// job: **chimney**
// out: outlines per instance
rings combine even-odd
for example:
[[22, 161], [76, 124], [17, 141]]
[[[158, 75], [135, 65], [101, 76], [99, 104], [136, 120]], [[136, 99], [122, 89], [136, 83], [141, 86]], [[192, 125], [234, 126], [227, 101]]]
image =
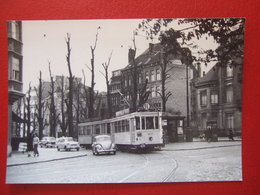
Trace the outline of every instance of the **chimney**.
[[149, 43], [149, 52], [153, 52], [154, 44], [153, 43]]
[[128, 63], [130, 63], [135, 57], [135, 50], [130, 48], [128, 54]]
[[199, 79], [201, 76], [201, 67], [200, 63], [197, 63], [197, 67], [198, 75]]

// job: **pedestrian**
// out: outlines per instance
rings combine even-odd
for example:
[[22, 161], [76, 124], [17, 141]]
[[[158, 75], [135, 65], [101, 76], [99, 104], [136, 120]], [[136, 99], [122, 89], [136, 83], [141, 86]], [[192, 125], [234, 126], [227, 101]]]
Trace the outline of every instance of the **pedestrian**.
[[232, 141], [230, 140], [234, 141], [233, 133], [232, 129], [229, 129], [229, 141]]
[[28, 157], [30, 157], [33, 150], [33, 137], [31, 133], [29, 133], [27, 137], [27, 149]]
[[39, 156], [38, 148], [39, 142], [40, 141], [39, 138], [38, 138], [36, 133], [34, 134], [33, 143], [34, 157], [37, 156]]

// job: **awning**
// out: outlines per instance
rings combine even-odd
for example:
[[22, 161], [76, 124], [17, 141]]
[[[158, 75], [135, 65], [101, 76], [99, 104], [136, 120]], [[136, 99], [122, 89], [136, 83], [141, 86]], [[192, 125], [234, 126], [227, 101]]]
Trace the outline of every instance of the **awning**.
[[14, 122], [23, 123], [27, 123], [28, 121], [23, 119], [19, 117], [16, 113], [12, 112], [12, 121]]

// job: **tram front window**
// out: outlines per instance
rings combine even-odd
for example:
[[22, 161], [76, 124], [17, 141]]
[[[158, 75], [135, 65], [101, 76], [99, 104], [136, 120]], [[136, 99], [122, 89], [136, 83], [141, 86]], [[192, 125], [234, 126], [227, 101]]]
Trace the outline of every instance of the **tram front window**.
[[154, 122], [153, 117], [146, 117], [146, 129], [154, 129]]
[[136, 130], [140, 130], [140, 117], [135, 117], [136, 125]]

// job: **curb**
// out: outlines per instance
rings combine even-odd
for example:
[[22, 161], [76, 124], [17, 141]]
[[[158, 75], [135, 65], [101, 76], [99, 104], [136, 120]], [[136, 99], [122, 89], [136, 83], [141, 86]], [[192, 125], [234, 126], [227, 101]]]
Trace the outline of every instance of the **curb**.
[[208, 149], [217, 148], [226, 147], [241, 146], [241, 144], [235, 144], [233, 145], [218, 146], [214, 146], [204, 147], [194, 148], [180, 149], [171, 149], [163, 148], [160, 150], [165, 151], [182, 151], [195, 150]]
[[8, 167], [12, 167], [16, 166], [27, 165], [41, 163], [50, 162], [54, 161], [63, 160], [75, 158], [84, 157], [88, 155], [86, 154], [82, 155], [74, 156], [70, 157], [66, 157], [54, 159], [44, 160], [32, 162], [24, 163], [14, 164], [10, 164], [6, 166]]

